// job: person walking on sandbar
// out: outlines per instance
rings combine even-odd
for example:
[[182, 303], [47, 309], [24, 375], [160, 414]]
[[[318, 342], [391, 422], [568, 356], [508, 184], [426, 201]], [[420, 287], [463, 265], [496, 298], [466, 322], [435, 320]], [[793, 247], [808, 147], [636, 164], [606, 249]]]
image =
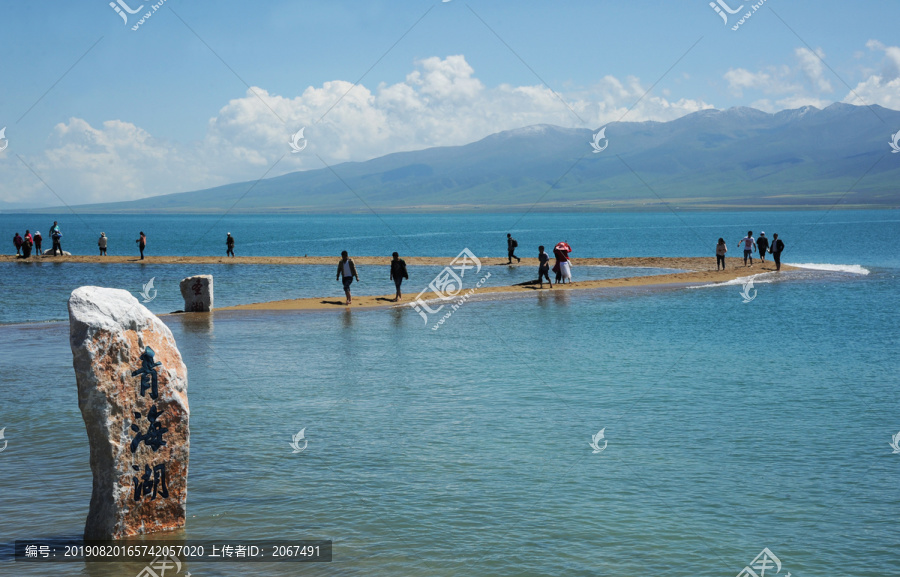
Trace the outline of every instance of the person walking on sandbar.
[[785, 247], [784, 242], [779, 238], [777, 233], [773, 235], [772, 244], [769, 250], [769, 252], [773, 255], [773, 259], [776, 265], [776, 271], [780, 271], [781, 261], [781, 254]]
[[231, 235], [229, 231], [227, 234], [226, 243], [227, 251], [226, 256], [234, 257], [234, 251], [235, 239]]
[[396, 295], [392, 302], [396, 302], [402, 299], [401, 288], [402, 281], [409, 278], [405, 261], [399, 258], [398, 252], [392, 252], [392, 260], [390, 264], [390, 278], [394, 281], [396, 289]]
[[23, 244], [23, 238], [16, 232], [13, 239], [13, 242], [16, 249], [16, 254], [18, 257], [21, 253], [21, 249]]
[[98, 240], [98, 244], [99, 252], [100, 256], [106, 256], [107, 254], [108, 238], [103, 231]]
[[725, 241], [723, 238], [719, 238], [716, 248], [717, 268], [717, 272], [721, 264], [721, 270], [725, 270], [725, 256], [727, 252], [727, 246]]
[[753, 265], [752, 253], [756, 246], [755, 240], [752, 235], [752, 231], [748, 231], [747, 236], [740, 240], [738, 244], [739, 247], [743, 247], [743, 255], [745, 266], [747, 266], [747, 262], [749, 257], [749, 267]]
[[135, 241], [138, 245], [140, 253], [140, 260], [144, 260], [144, 250], [146, 246], [147, 242], [147, 238], [144, 232], [141, 230], [139, 238]]
[[349, 258], [347, 250], [341, 252], [342, 260], [338, 263], [337, 272], [337, 276], [336, 280], [342, 280], [344, 290], [346, 297], [346, 305], [350, 305], [352, 300], [350, 288], [354, 278], [359, 282], [359, 278], [353, 260]]
[[545, 251], [545, 248], [542, 244], [539, 248], [539, 276], [540, 288], [543, 289], [543, 279], [546, 277], [551, 289], [553, 288], [552, 282], [550, 281], [549, 272], [550, 268], [549, 261], [549, 257]]
[[36, 231], [33, 238], [34, 240], [36, 253], [41, 256], [43, 253], [41, 246], [42, 246], [42, 237], [40, 232]]
[[761, 231], [759, 238], [756, 239], [756, 243], [759, 256], [762, 262], [766, 262], [765, 256], [766, 252], [769, 247], [769, 239], [765, 236], [765, 232]]
[[515, 250], [518, 245], [517, 241], [513, 238], [512, 238], [510, 233], [507, 234], [508, 256], [508, 264], [512, 264], [512, 259], [515, 258], [518, 264], [521, 259], [514, 254]]

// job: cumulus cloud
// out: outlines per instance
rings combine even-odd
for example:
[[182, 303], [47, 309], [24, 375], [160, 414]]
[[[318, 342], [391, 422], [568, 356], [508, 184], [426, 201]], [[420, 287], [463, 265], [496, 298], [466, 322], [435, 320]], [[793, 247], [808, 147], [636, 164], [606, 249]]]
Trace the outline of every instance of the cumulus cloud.
[[730, 69], [724, 74], [724, 78], [728, 82], [729, 88], [735, 96], [742, 97], [745, 90], [761, 92], [765, 94], [779, 94], [792, 93], [801, 90], [801, 86], [792, 80], [792, 70], [787, 65], [778, 67], [771, 67], [765, 71], [752, 72], [744, 68]]
[[[637, 78], [604, 77], [593, 86], [560, 96], [543, 85], [485, 87], [462, 54], [444, 58], [432, 57], [418, 61], [403, 82], [366, 87], [338, 79], [307, 89], [295, 97], [272, 94], [262, 87], [252, 87], [242, 96], [228, 101], [208, 122], [206, 134], [200, 143], [169, 143], [124, 120], [110, 120], [96, 127], [77, 117], [56, 126], [45, 151], [25, 160], [50, 183], [65, 191], [67, 203], [126, 200], [259, 178], [277, 162], [269, 177], [297, 170], [315, 169], [345, 161], [362, 161], [394, 152], [469, 143], [497, 132], [542, 123], [594, 129], [613, 121], [671, 120], [713, 106], [699, 99], [675, 99], [646, 93], [649, 87]], [[2, 198], [7, 201], [22, 200], [17, 197], [28, 193], [54, 205], [59, 202], [30, 175], [15, 174], [20, 184], [16, 198]], [[292, 154], [289, 143], [292, 134], [303, 127], [308, 146], [302, 153]], [[12, 167], [0, 163], [0, 172], [7, 174]]]
[[857, 105], [869, 105], [876, 104], [893, 109], [900, 109], [900, 47], [894, 46], [887, 46], [876, 40], [870, 40], [866, 45], [872, 52], [883, 52], [883, 57], [879, 72], [871, 75], [857, 84], [844, 98], [844, 102]]
[[756, 101], [751, 105], [770, 112], [807, 105], [819, 106], [830, 102], [821, 96], [832, 93], [834, 89], [828, 76], [829, 72], [823, 62], [825, 55], [821, 49], [811, 50], [802, 46], [794, 51], [796, 63], [792, 66], [788, 65], [772, 66], [755, 72], [742, 68], [730, 69], [723, 75], [730, 90], [735, 96], [743, 97], [746, 92], [758, 92], [770, 97], [783, 96], [782, 98], [764, 98]]

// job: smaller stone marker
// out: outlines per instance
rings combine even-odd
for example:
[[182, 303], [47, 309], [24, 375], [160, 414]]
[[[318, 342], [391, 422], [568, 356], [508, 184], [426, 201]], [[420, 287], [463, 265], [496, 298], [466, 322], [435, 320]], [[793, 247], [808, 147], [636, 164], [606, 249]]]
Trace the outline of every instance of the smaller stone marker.
[[213, 308], [213, 275], [198, 275], [183, 279], [180, 283], [180, 290], [184, 300], [184, 312], [210, 312]]
[[93, 488], [84, 534], [86, 540], [106, 540], [182, 528], [185, 522], [189, 449], [189, 409], [187, 395], [187, 371], [170, 329], [126, 290], [86, 286], [74, 290], [69, 300], [70, 338], [79, 402], [90, 446], [90, 465], [93, 475]]

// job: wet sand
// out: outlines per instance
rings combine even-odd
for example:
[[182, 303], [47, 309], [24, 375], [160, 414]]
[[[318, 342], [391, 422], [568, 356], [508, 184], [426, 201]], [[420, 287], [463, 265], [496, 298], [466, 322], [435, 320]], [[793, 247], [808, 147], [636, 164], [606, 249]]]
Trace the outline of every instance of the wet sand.
[[[536, 293], [540, 291], [579, 290], [626, 287], [655, 287], [671, 285], [720, 283], [755, 274], [775, 271], [774, 262], [761, 263], [757, 258], [753, 267], [745, 267], [741, 258], [726, 258], [726, 271], [715, 271], [715, 256], [709, 257], [674, 257], [573, 258], [573, 276], [577, 279], [579, 266], [597, 266], [674, 269], [673, 273], [576, 282], [569, 284], [554, 284], [552, 289], [545, 283], [542, 290], [536, 282], [507, 286], [493, 286], [490, 277], [472, 296], [501, 293]], [[324, 273], [323, 282], [329, 283], [328, 292], [341, 296], [282, 300], [220, 308], [215, 311], [236, 310], [304, 310], [346, 308], [340, 285], [334, 279], [339, 259], [335, 256], [275, 257], [146, 256], [143, 261], [136, 257], [85, 255], [20, 258], [8, 255], [0, 255], [0, 262], [61, 262], [99, 264], [155, 264], [304, 265], [318, 265], [330, 267]], [[403, 287], [404, 298], [398, 303], [393, 302], [393, 292], [378, 296], [353, 296], [351, 308], [367, 308], [403, 305], [414, 300], [427, 283], [412, 283], [405, 281]], [[361, 283], [354, 282], [353, 288], [369, 287], [370, 283], [389, 288], [393, 284], [380, 276], [378, 281], [372, 281], [365, 267], [388, 267], [391, 257], [352, 257], [361, 275]], [[453, 257], [403, 257], [408, 266], [447, 266]], [[468, 292], [478, 280], [489, 273], [490, 269], [483, 268], [471, 279], [467, 278], [460, 296]], [[480, 257], [482, 266], [507, 266], [505, 257]], [[531, 268], [537, 278], [538, 259], [524, 258], [511, 266]], [[430, 292], [422, 296], [426, 299], [439, 298]], [[782, 271], [798, 270], [787, 265], [782, 265]]]
[[[472, 296], [502, 293], [535, 294], [539, 291], [561, 291], [629, 287], [657, 287], [672, 285], [721, 283], [755, 274], [776, 271], [773, 262], [760, 263], [757, 259], [752, 267], [745, 267], [739, 258], [727, 259], [727, 270], [715, 271], [715, 258], [685, 258], [633, 257], [619, 258], [573, 259], [573, 275], [577, 278], [578, 266], [603, 266], [684, 269], [673, 273], [644, 276], [574, 282], [570, 284], [554, 284], [552, 290], [546, 282], [541, 290], [537, 281], [509, 286], [492, 286], [489, 278]], [[348, 308], [342, 296], [338, 297], [293, 299], [243, 305], [216, 309], [217, 311], [232, 310], [306, 310]], [[354, 296], [350, 308], [366, 308], [404, 305], [413, 301], [424, 287], [407, 282], [403, 286], [404, 299], [395, 304], [392, 293], [378, 296]], [[353, 287], [365, 286], [366, 280], [363, 264], [377, 264], [386, 266], [389, 259], [372, 259], [354, 258], [361, 274], [361, 283], [354, 282]], [[483, 268], [476, 276], [471, 269], [472, 280], [467, 280], [457, 299], [472, 289], [477, 281], [489, 273], [490, 269]], [[408, 258], [406, 264], [448, 264], [449, 258]], [[533, 267], [537, 277], [537, 259], [522, 259], [520, 266]], [[483, 267], [487, 265], [506, 265], [506, 261], [496, 259], [481, 259]], [[430, 292], [421, 296], [425, 299], [439, 298], [436, 294]], [[798, 269], [783, 264], [781, 270], [785, 272]], [[341, 294], [341, 289], [335, 280], [336, 293]], [[336, 267], [336, 261], [332, 258], [330, 263]], [[390, 284], [379, 279], [379, 284]]]

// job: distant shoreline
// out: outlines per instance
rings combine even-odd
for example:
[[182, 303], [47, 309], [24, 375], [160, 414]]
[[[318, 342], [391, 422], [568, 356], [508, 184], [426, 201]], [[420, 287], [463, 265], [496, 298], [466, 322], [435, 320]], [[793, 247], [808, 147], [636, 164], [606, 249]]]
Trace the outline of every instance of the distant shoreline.
[[[106, 264], [168, 265], [205, 264], [246, 265], [318, 265], [336, 267], [341, 256], [274, 257], [262, 256], [235, 257], [213, 256], [147, 256], [142, 260], [136, 256], [102, 256], [97, 255], [39, 256], [32, 255], [29, 259], [18, 258], [14, 255], [0, 255], [0, 262], [41, 263]], [[715, 255], [708, 257], [631, 257], [609, 258], [572, 258], [573, 267], [594, 266], [675, 269], [703, 271], [715, 266]], [[454, 257], [418, 257], [401, 255], [409, 266], [447, 266]], [[379, 257], [350, 255], [358, 266], [390, 266], [391, 256]], [[479, 257], [483, 266], [507, 266], [506, 257]], [[537, 274], [538, 258], [527, 257], [512, 266], [523, 267], [533, 267]], [[744, 269], [742, 258], [728, 258], [728, 266]], [[783, 265], [782, 270], [790, 268]]]
[[[548, 206], [544, 205], [530, 206], [492, 206], [474, 205], [403, 207], [372, 207], [379, 211], [377, 216], [412, 215], [433, 215], [514, 214], [528, 211], [532, 212], [556, 214], [573, 213], [655, 213], [668, 212], [674, 209], [683, 212], [712, 212], [751, 211], [770, 212], [836, 210], [847, 211], [870, 210], [899, 210], [900, 204], [845, 204], [825, 202], [814, 204], [775, 204], [763, 205], [741, 204], [695, 204], [688, 201], [680, 202], [676, 200], [661, 202], [657, 199], [647, 199], [646, 203], [606, 201], [599, 203], [575, 203], [571, 205]], [[113, 211], [72, 210], [66, 207], [14, 209], [0, 210], [0, 215], [13, 215], [134, 216], [141, 215], [164, 216], [222, 216], [226, 214], [233, 216], [265, 215], [318, 216], [372, 216], [372, 210], [365, 208], [351, 210], [325, 207], [319, 209], [297, 208], [242, 209], [226, 210], [193, 209], [186, 207], [167, 209], [136, 209]]]

